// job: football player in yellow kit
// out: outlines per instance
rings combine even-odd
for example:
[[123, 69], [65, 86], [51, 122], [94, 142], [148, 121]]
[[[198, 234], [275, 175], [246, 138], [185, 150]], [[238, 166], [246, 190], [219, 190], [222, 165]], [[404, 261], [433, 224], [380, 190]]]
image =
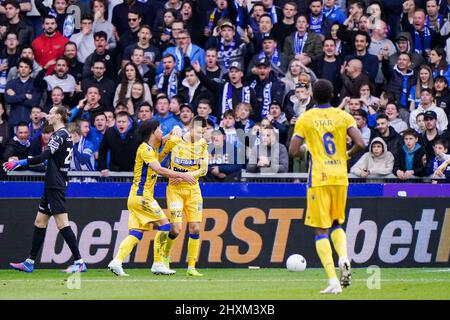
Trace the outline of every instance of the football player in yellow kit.
[[[329, 286], [320, 293], [327, 294], [337, 294], [342, 292], [342, 287], [347, 287], [351, 281], [351, 275], [350, 262], [348, 257], [346, 236], [342, 226], [345, 220], [345, 211], [348, 185], [347, 166], [347, 160], [364, 148], [364, 142], [352, 116], [337, 108], [333, 108], [330, 104], [333, 94], [333, 84], [327, 80], [321, 79], [313, 84], [313, 97], [318, 104], [300, 116], [295, 125], [294, 133], [288, 150], [291, 157], [297, 157], [301, 152], [301, 146], [304, 141], [307, 145], [311, 156], [308, 180], [307, 199], [307, 209], [305, 224], [315, 228], [316, 238], [315, 237], [316, 250], [324, 267], [329, 279]], [[330, 232], [334, 247], [339, 257], [339, 265], [341, 272], [341, 280], [337, 279], [329, 237]], [[351, 138], [354, 144], [351, 150], [346, 151], [346, 138], [348, 134]]]
[[170, 252], [176, 238], [181, 231], [182, 221], [182, 213], [185, 213], [189, 229], [188, 252], [188, 263], [187, 276], [203, 276], [195, 268], [200, 245], [199, 231], [202, 218], [203, 199], [198, 181], [198, 177], [206, 175], [208, 168], [208, 159], [207, 142], [202, 138], [207, 125], [205, 118], [197, 116], [191, 122], [188, 132], [181, 136], [177, 135], [173, 135], [169, 138], [159, 156], [160, 162], [171, 152], [171, 169], [178, 172], [187, 172], [194, 176], [197, 180], [196, 184], [192, 185], [178, 179], [170, 179], [167, 189], [167, 205], [170, 215], [171, 229], [168, 236], [165, 252], [164, 260], [168, 269], [169, 267]]
[[146, 120], [139, 126], [139, 133], [142, 138], [142, 142], [137, 151], [134, 172], [134, 177], [127, 204], [130, 213], [128, 225], [129, 230], [129, 234], [121, 243], [116, 257], [109, 263], [108, 268], [115, 274], [119, 276], [127, 276], [122, 267], [122, 263], [142, 238], [143, 231], [150, 230], [151, 224], [157, 225], [158, 229], [154, 242], [154, 262], [152, 266], [152, 271], [156, 274], [171, 275], [176, 271], [167, 269], [162, 260], [163, 253], [167, 240], [167, 236], [170, 230], [170, 224], [166, 216], [154, 198], [154, 188], [158, 174], [171, 178], [175, 178], [179, 179], [189, 186], [197, 183], [197, 180], [192, 173], [186, 172], [187, 173], [173, 171], [162, 167], [158, 160], [158, 150], [162, 140], [162, 131], [159, 121], [153, 119], [151, 120]]

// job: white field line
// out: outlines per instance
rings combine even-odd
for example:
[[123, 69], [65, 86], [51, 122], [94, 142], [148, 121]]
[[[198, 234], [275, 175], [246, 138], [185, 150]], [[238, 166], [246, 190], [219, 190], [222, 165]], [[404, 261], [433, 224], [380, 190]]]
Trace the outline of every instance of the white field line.
[[[116, 277], [109, 279], [86, 279], [80, 278], [81, 282], [106, 283], [116, 281], [121, 282], [147, 282], [151, 283], [164, 282], [209, 282], [207, 283], [216, 282], [226, 283], [239, 282], [309, 282], [323, 282], [327, 279], [255, 279], [233, 279], [235, 280], [227, 279], [197, 279], [193, 280], [189, 279], [174, 279], [169, 276], [157, 279], [134, 279], [122, 277], [123, 278]], [[383, 282], [412, 282], [421, 282], [425, 283], [430, 282], [450, 282], [450, 279], [400, 279], [379, 279]], [[54, 282], [58, 283], [65, 282], [67, 279], [16, 279], [4, 280], [0, 279], [0, 283], [17, 282], [23, 282], [27, 283], [34, 282]], [[367, 282], [367, 279], [352, 279], [352, 282]]]

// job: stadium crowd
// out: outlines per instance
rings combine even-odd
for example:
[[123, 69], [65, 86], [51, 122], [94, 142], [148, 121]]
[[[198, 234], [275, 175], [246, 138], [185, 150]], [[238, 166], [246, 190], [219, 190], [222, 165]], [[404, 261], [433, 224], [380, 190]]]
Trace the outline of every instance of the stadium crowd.
[[447, 157], [450, 134], [447, 128], [450, 111], [450, 0], [380, 0], [376, 1], [314, 0], [264, 0], [260, 2], [245, 0], [123, 0], [49, 0], [0, 0], [0, 157], [3, 162], [39, 154], [47, 145], [53, 129], [44, 121], [51, 106], [65, 105], [71, 112], [69, 128], [74, 144], [72, 169], [79, 171], [100, 171], [104, 177], [112, 171], [132, 171], [138, 143], [136, 129], [143, 120], [155, 118], [161, 122], [164, 135], [170, 134], [178, 125], [183, 131], [195, 115], [207, 118], [208, 127], [205, 137], [210, 148], [210, 166], [205, 181], [232, 181], [238, 179], [242, 168], [252, 172], [307, 172], [308, 156], [290, 160], [287, 150], [296, 120], [314, 105], [311, 86], [319, 77], [331, 80], [335, 90], [333, 105], [348, 112], [354, 117], [367, 147], [360, 155], [349, 160], [349, 171], [362, 178], [392, 174], [403, 180], [431, 175]]

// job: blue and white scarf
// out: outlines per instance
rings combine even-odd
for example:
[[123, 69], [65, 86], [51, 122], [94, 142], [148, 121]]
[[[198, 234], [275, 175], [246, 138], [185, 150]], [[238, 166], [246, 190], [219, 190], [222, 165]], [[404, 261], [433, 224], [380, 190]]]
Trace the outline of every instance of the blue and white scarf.
[[232, 41], [226, 50], [225, 49], [224, 39], [222, 37], [220, 41], [221, 42], [219, 51], [222, 52], [223, 62], [224, 60], [224, 66], [227, 71], [229, 68], [231, 58], [234, 48], [235, 50], [236, 45], [235, 41]]
[[[232, 96], [232, 85], [228, 82], [226, 82], [223, 89], [222, 104], [222, 114], [226, 111], [232, 109], [233, 109]], [[241, 101], [238, 102], [250, 103], [250, 87], [245, 85], [242, 89], [242, 96]]]
[[[261, 118], [265, 118], [268, 115], [269, 111], [270, 105], [272, 101], [271, 93], [272, 89], [272, 82], [270, 81], [264, 85], [263, 92], [263, 102], [261, 112]], [[254, 89], [257, 84], [256, 80], [255, 80], [249, 85]]]
[[430, 19], [428, 14], [426, 17], [425, 26], [426, 26], [435, 31], [435, 32], [439, 32], [441, 27], [443, 24], [444, 23], [442, 15], [438, 15], [437, 20], [438, 27], [437, 31], [436, 28], [431, 24]]
[[326, 18], [328, 18], [337, 8], [336, 4], [335, 6], [334, 6], [330, 9], [328, 9], [324, 6], [322, 11]]
[[268, 13], [271, 17], [272, 19], [272, 23], [273, 25], [277, 24], [278, 20], [276, 9], [275, 5], [273, 5], [269, 10], [268, 8]]
[[294, 52], [295, 54], [299, 54], [303, 53], [304, 47], [307, 40], [308, 35], [307, 31], [301, 38], [298, 33], [299, 32], [295, 32], [294, 37]]
[[240, 6], [238, 2], [236, 0], [233, 2], [237, 12], [236, 23], [236, 30], [239, 35], [242, 35], [244, 28], [244, 11], [243, 13], [244, 7]]
[[314, 31], [315, 33], [320, 34], [322, 33], [322, 28], [323, 16], [322, 14], [318, 17], [317, 18], [310, 14], [310, 20], [309, 22], [310, 26], [310, 30]]
[[[279, 53], [277, 49], [275, 48], [274, 52], [271, 57], [271, 64], [275, 66], [279, 67], [281, 64], [279, 56]], [[259, 61], [264, 58], [266, 58], [266, 53], [265, 55], [264, 51], [260, 51], [262, 52], [258, 55], [258, 61]]]
[[[87, 141], [85, 137], [81, 137], [80, 141], [74, 146], [74, 157], [72, 157], [74, 169], [76, 169], [76, 171], [94, 171], [95, 169], [95, 160], [93, 156], [93, 150], [86, 146], [86, 141]], [[88, 156], [90, 157], [88, 162], [82, 163], [79, 158], [79, 155], [83, 155]]]
[[[167, 94], [169, 99], [170, 99], [177, 94], [178, 88], [178, 81], [177, 74], [176, 70], [173, 70], [169, 77], [168, 81], [169, 81], [167, 89]], [[160, 73], [162, 74], [158, 75], [156, 83], [159, 90], [162, 91], [164, 84], [164, 73]]]
[[[8, 69], [6, 69], [0, 72], [0, 93], [5, 93], [6, 90], [7, 76]], [[6, 57], [5, 59], [0, 59], [0, 64], [2, 64], [7, 61]]]
[[23, 142], [16, 136], [14, 136], [13, 138], [13, 142], [14, 141], [27, 148], [31, 146], [31, 141], [29, 137], [25, 142]]
[[[215, 8], [212, 12], [209, 17], [208, 26], [209, 30], [213, 31], [214, 27], [215, 16], [217, 12], [217, 8]], [[226, 9], [220, 13], [221, 15], [219, 19], [219, 20], [225, 17], [227, 12], [227, 9]]]
[[[176, 60], [177, 60], [176, 63], [177, 69], [178, 71], [182, 71], [184, 68], [184, 58], [185, 56], [181, 49], [178, 47], [177, 46], [175, 50]], [[187, 50], [186, 55], [186, 56], [191, 57], [192, 51], [192, 44], [190, 44]]]
[[73, 16], [74, 15], [67, 15], [66, 19], [64, 20], [63, 29], [63, 34], [66, 38], [70, 38], [74, 32], [75, 28], [75, 20]]
[[418, 54], [422, 54], [424, 50], [426, 52], [427, 52], [432, 49], [431, 48], [431, 35], [429, 27], [425, 26], [424, 29], [424, 43], [422, 43], [421, 37], [419, 32], [416, 29], [414, 32], [414, 52]]

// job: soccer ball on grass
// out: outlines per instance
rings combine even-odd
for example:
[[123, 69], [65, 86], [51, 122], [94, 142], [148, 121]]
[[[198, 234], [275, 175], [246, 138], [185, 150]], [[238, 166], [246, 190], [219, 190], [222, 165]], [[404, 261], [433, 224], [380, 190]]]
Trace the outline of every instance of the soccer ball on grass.
[[305, 270], [306, 268], [306, 262], [305, 258], [301, 255], [297, 254], [292, 254], [294, 255], [289, 256], [286, 262], [286, 266], [289, 271], [300, 272]]

